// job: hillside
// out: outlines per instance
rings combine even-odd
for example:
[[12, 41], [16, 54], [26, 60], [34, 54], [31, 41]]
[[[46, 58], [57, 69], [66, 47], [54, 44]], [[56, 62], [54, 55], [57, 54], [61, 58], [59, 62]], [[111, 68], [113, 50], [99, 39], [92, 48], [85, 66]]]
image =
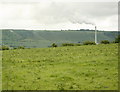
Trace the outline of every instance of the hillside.
[[[13, 47], [21, 46], [30, 47], [47, 47], [49, 46], [54, 42], [58, 44], [64, 43], [67, 42], [72, 43], [76, 43], [80, 42], [81, 43], [85, 41], [94, 41], [94, 31], [88, 31], [90, 30], [86, 31], [42, 31], [36, 30], [38, 31], [28, 30], [17, 30], [9, 29], [7, 30], [2, 30], [2, 41], [4, 45], [7, 45]], [[106, 40], [113, 41], [117, 35], [118, 33], [116, 30], [115, 32], [107, 31], [109, 32], [105, 31], [99, 31], [98, 34], [98, 42], [100, 42], [102, 40]]]
[[2, 86], [3, 90], [117, 90], [118, 88], [118, 45], [116, 44], [110, 44], [106, 45], [100, 44], [99, 45], [79, 46], [68, 47], [48, 48], [37, 48], [23, 49], [9, 50], [3, 51], [2, 59], [3, 61], [2, 67], [3, 71], [2, 78]]

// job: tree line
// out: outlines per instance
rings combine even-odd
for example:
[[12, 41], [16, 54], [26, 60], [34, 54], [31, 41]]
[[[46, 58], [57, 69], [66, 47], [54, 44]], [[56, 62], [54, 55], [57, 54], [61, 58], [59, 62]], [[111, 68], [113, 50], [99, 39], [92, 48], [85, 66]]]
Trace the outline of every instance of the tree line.
[[[77, 43], [62, 43], [61, 47], [62, 46], [75, 46], [88, 45], [96, 45], [96, 43], [92, 41], [87, 41], [83, 42], [83, 44]], [[113, 42], [111, 42], [107, 40], [103, 40], [99, 43], [101, 44], [105, 44], [116, 43], [120, 43], [120, 35], [118, 35], [118, 38], [117, 36]], [[54, 43], [49, 47], [57, 47], [59, 46], [55, 43]]]
[[[62, 43], [61, 46], [75, 46], [88, 45], [96, 45], [96, 43], [92, 41], [86, 41], [84, 42], [83, 43], [83, 44], [78, 43], [80, 42], [76, 43]], [[118, 35], [113, 42], [111, 42], [107, 40], [103, 40], [99, 43], [101, 44], [105, 44], [114, 43], [120, 43], [120, 35]], [[9, 50], [10, 48], [10, 47], [5, 45], [1, 45], [0, 48], [0, 50]], [[25, 47], [23, 46], [19, 46], [17, 47], [12, 48], [14, 49], [25, 49]], [[59, 46], [55, 43], [51, 43], [53, 44], [50, 46], [48, 47], [57, 47]]]

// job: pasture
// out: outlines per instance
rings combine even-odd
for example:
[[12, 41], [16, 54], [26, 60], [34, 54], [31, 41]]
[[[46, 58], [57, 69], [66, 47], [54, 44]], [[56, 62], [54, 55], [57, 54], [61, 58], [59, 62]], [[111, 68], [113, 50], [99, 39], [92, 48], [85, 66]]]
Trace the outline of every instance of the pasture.
[[3, 51], [2, 63], [2, 67], [3, 71], [2, 78], [3, 83], [2, 86], [3, 90], [117, 90], [118, 88], [118, 83], [117, 85], [118, 79], [118, 45], [116, 44], [109, 44], [103, 45], [105, 44], [100, 44], [98, 45], [71, 46], [66, 47], [48, 48], [39, 48], [23, 49], [7, 50]]

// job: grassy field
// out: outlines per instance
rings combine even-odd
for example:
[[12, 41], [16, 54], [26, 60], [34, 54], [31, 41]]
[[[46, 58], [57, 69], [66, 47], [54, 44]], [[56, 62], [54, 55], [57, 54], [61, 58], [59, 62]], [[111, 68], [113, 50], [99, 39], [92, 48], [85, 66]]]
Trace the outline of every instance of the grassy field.
[[3, 84], [2, 86], [4, 90], [8, 90], [6, 89], [13, 90], [114, 90], [118, 89], [118, 84], [117, 86], [118, 78], [118, 48], [117, 44], [111, 44], [105, 45], [99, 44], [101, 45], [78, 46], [68, 47], [47, 48], [39, 48], [23, 49], [9, 50], [3, 51], [3, 65], [2, 63], [3, 69], [3, 76], [2, 74], [3, 80]]

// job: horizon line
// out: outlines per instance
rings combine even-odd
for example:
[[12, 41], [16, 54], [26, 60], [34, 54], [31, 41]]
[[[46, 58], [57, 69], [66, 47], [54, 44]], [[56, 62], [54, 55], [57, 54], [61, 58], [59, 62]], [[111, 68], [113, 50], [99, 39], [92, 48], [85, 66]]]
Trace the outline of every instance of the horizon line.
[[[15, 28], [0, 28], [0, 30], [26, 30], [39, 31], [75, 31], [80, 30], [83, 31], [81, 30], [90, 31], [94, 30], [96, 29], [27, 29]], [[108, 31], [106, 30], [96, 30], [98, 31]], [[119, 31], [117, 30], [107, 30], [110, 31]]]

